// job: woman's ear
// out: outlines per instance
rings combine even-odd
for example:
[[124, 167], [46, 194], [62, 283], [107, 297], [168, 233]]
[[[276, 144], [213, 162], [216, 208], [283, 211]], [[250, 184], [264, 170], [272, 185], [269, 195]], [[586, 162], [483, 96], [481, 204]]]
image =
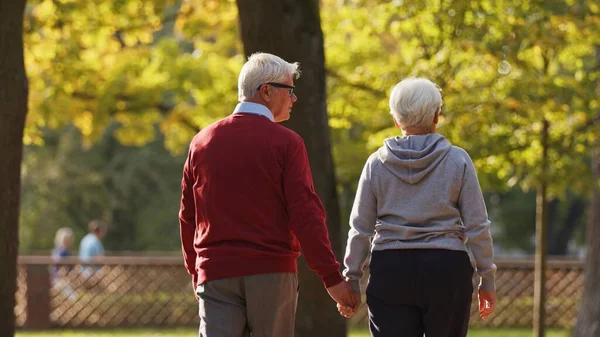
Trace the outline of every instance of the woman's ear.
[[393, 118], [394, 124], [396, 128], [401, 129], [401, 127], [399, 123], [398, 123], [394, 117]]
[[433, 124], [437, 125], [439, 121], [439, 116], [441, 112], [441, 107], [439, 107], [436, 111], [434, 116], [433, 123]]

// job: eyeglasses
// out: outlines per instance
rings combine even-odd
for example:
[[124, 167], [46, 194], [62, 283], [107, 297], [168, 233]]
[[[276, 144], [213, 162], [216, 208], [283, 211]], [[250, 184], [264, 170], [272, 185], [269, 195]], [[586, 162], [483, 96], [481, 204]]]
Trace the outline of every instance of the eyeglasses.
[[284, 88], [289, 89], [289, 91], [288, 93], [290, 97], [293, 97], [294, 93], [293, 92], [295, 88], [295, 86], [285, 84], [276, 82], [265, 82], [267, 83], [263, 83], [257, 87], [257, 90], [259, 90], [262, 85], [267, 84], [265, 85], [270, 85], [279, 88]]

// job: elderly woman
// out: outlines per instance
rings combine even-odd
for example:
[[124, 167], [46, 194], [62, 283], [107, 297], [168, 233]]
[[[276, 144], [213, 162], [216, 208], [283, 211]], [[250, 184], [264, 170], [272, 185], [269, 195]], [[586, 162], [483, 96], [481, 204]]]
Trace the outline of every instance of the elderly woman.
[[[52, 257], [54, 261], [59, 262], [64, 258], [71, 256], [70, 249], [72, 245], [74, 237], [73, 231], [67, 227], [59, 228], [55, 235], [55, 247], [52, 252]], [[77, 296], [74, 290], [71, 286], [68, 280], [63, 277], [72, 270], [72, 266], [66, 265], [56, 265], [52, 267], [51, 279], [52, 285], [58, 288], [65, 297], [74, 300], [78, 297]]]
[[65, 227], [58, 229], [55, 235], [55, 241], [54, 239], [55, 246], [52, 252], [52, 256], [55, 261], [58, 261], [65, 257], [71, 256], [70, 248], [72, 244], [74, 235], [72, 229]]
[[[442, 104], [441, 91], [437, 85], [425, 78], [409, 78], [398, 83], [392, 90], [389, 105], [396, 126], [404, 135], [386, 139], [382, 147], [369, 157], [361, 175], [350, 219], [350, 230], [346, 249], [344, 275], [356, 291], [360, 291], [360, 281], [368, 254], [371, 249], [370, 274], [366, 295], [372, 336], [437, 337], [463, 337], [467, 335], [473, 286], [472, 279], [474, 270], [467, 251], [467, 242], [473, 255], [477, 272], [481, 279], [479, 286], [479, 313], [484, 319], [494, 311], [495, 287], [492, 238], [486, 208], [474, 166], [466, 151], [449, 143], [436, 129]], [[340, 313], [348, 318], [352, 313], [350, 308], [338, 306]]]

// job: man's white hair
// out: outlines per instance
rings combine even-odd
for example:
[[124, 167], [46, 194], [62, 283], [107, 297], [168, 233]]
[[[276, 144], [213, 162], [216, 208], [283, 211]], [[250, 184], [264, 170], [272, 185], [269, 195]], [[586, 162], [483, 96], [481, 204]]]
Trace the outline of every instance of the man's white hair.
[[431, 127], [435, 114], [441, 107], [443, 103], [441, 94], [441, 90], [436, 84], [429, 80], [424, 78], [413, 78], [404, 79], [400, 82], [392, 89], [389, 104], [391, 113], [396, 121], [402, 128], [413, 127]]
[[65, 227], [58, 229], [55, 235], [55, 241], [54, 239], [55, 248], [58, 248], [66, 246], [65, 245], [66, 240], [73, 237], [73, 232], [70, 228], [66, 227]]
[[258, 91], [259, 85], [269, 82], [279, 82], [284, 80], [288, 77], [298, 78], [300, 76], [299, 63], [289, 63], [277, 56], [266, 53], [256, 53], [251, 55], [242, 68], [238, 80], [238, 98], [241, 103], [254, 96]]

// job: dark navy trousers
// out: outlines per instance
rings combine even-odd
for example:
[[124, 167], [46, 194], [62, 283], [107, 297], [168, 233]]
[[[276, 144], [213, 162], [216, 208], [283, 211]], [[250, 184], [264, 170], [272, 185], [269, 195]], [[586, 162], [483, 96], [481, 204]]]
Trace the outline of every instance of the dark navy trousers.
[[373, 252], [370, 264], [370, 275], [366, 293], [369, 312], [370, 329], [372, 337], [445, 337], [466, 337], [468, 328], [473, 287], [473, 268], [466, 252], [440, 249], [393, 249]]

